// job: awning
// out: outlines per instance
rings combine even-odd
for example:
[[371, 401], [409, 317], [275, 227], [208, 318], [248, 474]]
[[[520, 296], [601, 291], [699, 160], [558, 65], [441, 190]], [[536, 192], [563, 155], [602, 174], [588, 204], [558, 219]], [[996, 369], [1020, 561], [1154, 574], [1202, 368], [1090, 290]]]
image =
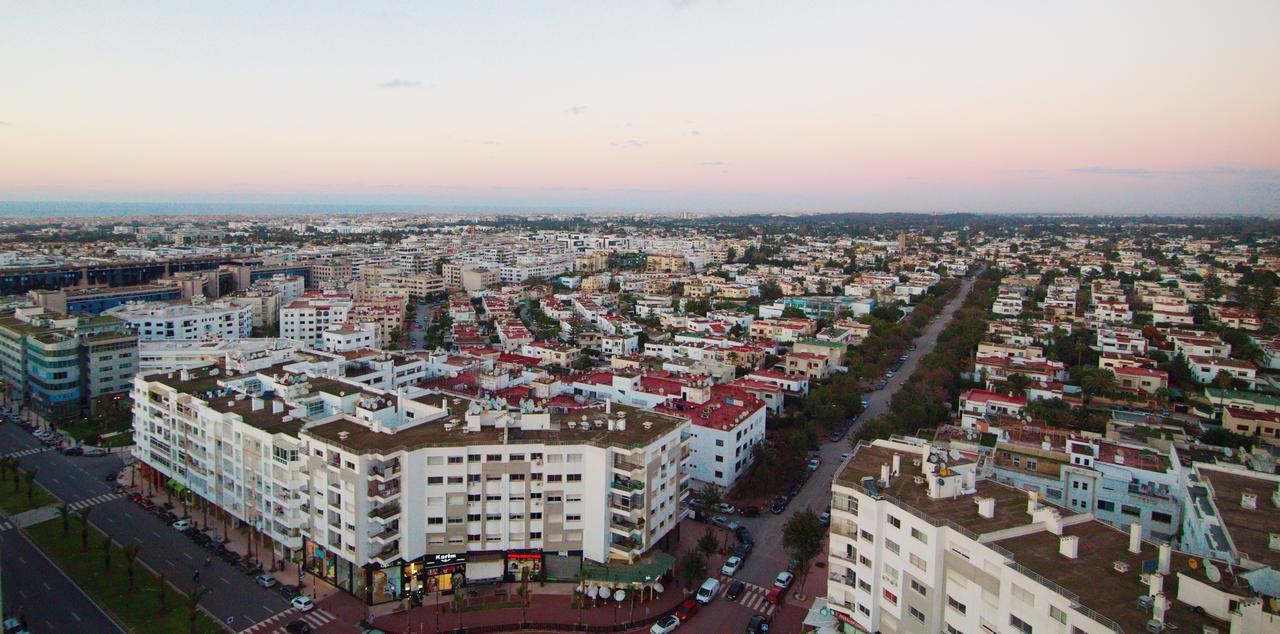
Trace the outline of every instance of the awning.
[[182, 492], [186, 487], [174, 479], [170, 478], [166, 483], [167, 486], [175, 490], [175, 491]]
[[815, 599], [803, 622], [803, 626], [821, 634], [840, 634], [840, 624], [828, 606], [826, 599], [821, 597]]

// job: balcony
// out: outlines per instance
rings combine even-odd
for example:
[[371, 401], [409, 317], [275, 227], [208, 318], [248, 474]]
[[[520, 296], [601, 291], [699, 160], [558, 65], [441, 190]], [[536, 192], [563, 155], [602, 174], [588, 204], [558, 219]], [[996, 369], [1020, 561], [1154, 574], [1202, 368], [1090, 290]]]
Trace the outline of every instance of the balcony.
[[615, 458], [613, 465], [613, 470], [631, 473], [640, 472], [645, 469], [644, 465], [632, 462], [619, 458]]
[[615, 552], [620, 553], [629, 558], [640, 555], [642, 546], [639, 540], [628, 537], [615, 537], [610, 545], [610, 550]]
[[386, 545], [370, 556], [370, 560], [386, 563], [396, 559], [399, 555], [399, 544], [397, 539], [391, 543]]
[[393, 502], [374, 507], [369, 513], [370, 518], [382, 521], [386, 521], [398, 516], [401, 512], [400, 505], [394, 501]]
[[611, 488], [625, 494], [629, 494], [634, 491], [640, 491], [644, 489], [644, 483], [638, 480], [634, 480], [623, 478], [615, 478], [611, 484]]
[[399, 458], [371, 466], [369, 473], [370, 478], [381, 481], [385, 481], [399, 476], [401, 469]]
[[396, 483], [380, 485], [374, 482], [368, 482], [367, 493], [371, 501], [380, 502], [390, 501], [400, 495], [400, 487], [397, 479]]
[[856, 587], [856, 578], [851, 575], [844, 575], [833, 573], [829, 577], [830, 581], [836, 583], [851, 587]]
[[644, 527], [644, 519], [635, 520], [616, 514], [611, 514], [611, 528], [622, 532], [628, 534]]
[[369, 538], [371, 542], [385, 545], [397, 539], [400, 533], [398, 523], [392, 523], [383, 530], [370, 536]]

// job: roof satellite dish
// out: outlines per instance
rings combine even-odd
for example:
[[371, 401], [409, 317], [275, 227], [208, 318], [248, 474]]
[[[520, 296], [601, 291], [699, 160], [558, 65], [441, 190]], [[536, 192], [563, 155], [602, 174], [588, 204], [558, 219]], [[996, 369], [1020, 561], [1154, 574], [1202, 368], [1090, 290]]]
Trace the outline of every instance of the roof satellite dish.
[[951, 460], [956, 461], [961, 460], [962, 456], [961, 452], [956, 448], [952, 448], [949, 452], [949, 456]]
[[1222, 578], [1221, 573], [1216, 566], [1213, 565], [1212, 562], [1206, 562], [1205, 567], [1206, 576], [1210, 582], [1215, 583], [1219, 582]]

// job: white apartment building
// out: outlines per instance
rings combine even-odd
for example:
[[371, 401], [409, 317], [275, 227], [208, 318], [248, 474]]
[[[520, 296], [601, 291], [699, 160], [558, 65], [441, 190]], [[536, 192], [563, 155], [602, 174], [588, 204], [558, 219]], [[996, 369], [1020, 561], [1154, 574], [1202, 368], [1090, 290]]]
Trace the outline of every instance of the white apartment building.
[[249, 304], [233, 300], [206, 301], [201, 297], [195, 297], [188, 303], [148, 302], [144, 303], [132, 302], [110, 309], [104, 312], [126, 322], [137, 332], [140, 341], [163, 340], [193, 340], [246, 338], [251, 335], [253, 326], [253, 309]]
[[1093, 520], [1091, 515], [1046, 505], [1036, 496], [989, 480], [982, 474], [987, 468], [973, 453], [940, 451], [929, 445], [879, 440], [858, 446], [833, 483], [826, 607], [834, 614], [841, 632], [1054, 633], [1090, 634], [1165, 631], [1232, 633], [1277, 632], [1280, 620], [1249, 587], [1206, 571], [1206, 561], [1142, 540], [1140, 524], [1124, 531]]
[[339, 294], [309, 294], [280, 309], [280, 337], [301, 341], [309, 347], [321, 348], [324, 344], [324, 332], [332, 326], [339, 326], [346, 323], [354, 304], [350, 296]]
[[396, 601], [412, 591], [450, 590], [453, 572], [463, 573], [468, 582], [517, 579], [525, 566], [535, 574], [564, 562], [632, 562], [653, 548], [684, 516], [689, 484], [689, 423], [683, 418], [590, 400], [548, 411], [527, 400], [518, 404], [408, 387], [388, 391], [310, 372], [333, 372], [335, 364], [303, 352], [297, 359], [231, 378], [219, 367], [135, 379], [136, 456], [155, 487], [176, 482], [263, 531], [278, 556], [291, 556], [301, 547], [304, 568], [372, 604]]

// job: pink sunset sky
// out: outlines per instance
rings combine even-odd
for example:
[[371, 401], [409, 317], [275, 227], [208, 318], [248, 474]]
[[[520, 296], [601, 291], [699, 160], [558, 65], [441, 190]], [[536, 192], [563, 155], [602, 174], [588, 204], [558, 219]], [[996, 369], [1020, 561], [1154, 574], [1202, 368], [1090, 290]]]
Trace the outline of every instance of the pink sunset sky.
[[8, 8], [0, 32], [0, 201], [317, 202], [691, 210], [1280, 213], [1280, 1], [993, 2], [534, 2], [523, 2], [403, 3], [20, 3]]

